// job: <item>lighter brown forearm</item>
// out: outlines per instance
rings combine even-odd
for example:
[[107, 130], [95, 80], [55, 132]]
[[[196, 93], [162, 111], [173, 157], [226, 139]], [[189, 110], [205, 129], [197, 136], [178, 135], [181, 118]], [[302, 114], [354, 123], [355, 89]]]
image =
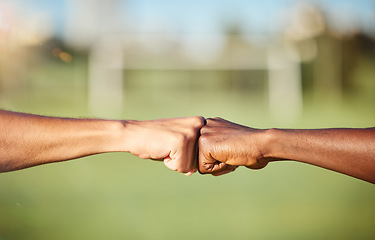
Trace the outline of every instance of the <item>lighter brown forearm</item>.
[[99, 153], [115, 151], [120, 150], [120, 142], [123, 125], [121, 121], [113, 121], [94, 119], [70, 119], [39, 116], [30, 114], [18, 113], [0, 110], [0, 172], [11, 171], [42, 164], [68, 160]]

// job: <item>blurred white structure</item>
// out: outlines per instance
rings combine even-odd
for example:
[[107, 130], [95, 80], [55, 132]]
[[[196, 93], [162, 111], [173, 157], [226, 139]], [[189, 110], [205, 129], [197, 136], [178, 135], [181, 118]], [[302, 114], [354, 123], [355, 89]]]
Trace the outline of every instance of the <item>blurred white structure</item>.
[[268, 84], [269, 102], [270, 112], [273, 118], [279, 120], [282, 122], [291, 123], [298, 119], [302, 112], [303, 105], [301, 77], [300, 60], [297, 51], [291, 47], [285, 47], [281, 48], [274, 47], [270, 47], [267, 54], [268, 60], [266, 68], [268, 72]]
[[[268, 80], [268, 91], [270, 112], [273, 117], [280, 122], [285, 123], [291, 123], [298, 119], [302, 112], [302, 89], [301, 84], [300, 61], [297, 51], [294, 50], [292, 46], [287, 47], [285, 44], [277, 44], [269, 47], [263, 50], [258, 50], [253, 54], [246, 54], [240, 49], [227, 57], [223, 60], [200, 63], [195, 62], [181, 56], [171, 53], [162, 55], [154, 54], [145, 54], [136, 50], [137, 45], [131, 45], [139, 41], [129, 36], [117, 36], [110, 38], [105, 38], [97, 43], [92, 49], [90, 55], [89, 67], [90, 71], [89, 80], [89, 92], [90, 108], [94, 114], [99, 114], [103, 112], [109, 113], [109, 108], [113, 109], [110, 112], [122, 113], [122, 106], [119, 102], [124, 98], [125, 91], [121, 82], [124, 81], [123, 70], [128, 69], [147, 70], [151, 69], [164, 70], [181, 70], [185, 71], [204, 70], [263, 70], [267, 72]], [[147, 44], [154, 44], [155, 38], [148, 38], [150, 42]], [[212, 36], [206, 39], [207, 43], [214, 41]], [[168, 44], [168, 39], [164, 39], [164, 44]]]
[[113, 37], [113, 33], [124, 31], [124, 25], [122, 21], [122, 9], [121, 5], [125, 1], [117, 0], [108, 0], [104, 1], [100, 0], [67, 0], [67, 14], [64, 32], [64, 41], [72, 47], [78, 49], [89, 50], [89, 78], [88, 89], [89, 95], [88, 99], [89, 109], [95, 116], [117, 117], [121, 116], [123, 99], [122, 86], [122, 47], [121, 38]]
[[123, 111], [123, 73], [122, 75], [123, 67], [123, 60], [122, 43], [120, 38], [112, 37], [108, 37], [101, 41], [97, 41], [93, 46], [90, 52], [89, 57], [88, 105], [90, 112], [97, 116], [103, 115], [113, 117], [120, 117]]
[[289, 122], [298, 118], [302, 109], [302, 96], [299, 58], [282, 44], [260, 48], [247, 49], [248, 45], [235, 36], [228, 41], [232, 41], [231, 46], [221, 57], [211, 53], [212, 59], [206, 57], [204, 46], [208, 48], [215, 45], [216, 51], [221, 50], [220, 45], [227, 36], [222, 35], [212, 36], [198, 36], [192, 39], [199, 40], [199, 44], [186, 44], [191, 36], [175, 35], [166, 33], [151, 35], [136, 33], [125, 35], [124, 32], [129, 32], [122, 18], [123, 9], [121, 0], [110, 0], [106, 1], [96, 0], [68, 0], [68, 14], [65, 32], [65, 41], [70, 45], [77, 48], [89, 49], [89, 82], [88, 97], [90, 111], [97, 116], [103, 115], [114, 117], [121, 116], [123, 109], [124, 92], [123, 84], [124, 78], [123, 69], [134, 69], [187, 70], [191, 71], [198, 70], [265, 70], [268, 75], [268, 82], [269, 102], [271, 114], [278, 119], [282, 118], [284, 122]]

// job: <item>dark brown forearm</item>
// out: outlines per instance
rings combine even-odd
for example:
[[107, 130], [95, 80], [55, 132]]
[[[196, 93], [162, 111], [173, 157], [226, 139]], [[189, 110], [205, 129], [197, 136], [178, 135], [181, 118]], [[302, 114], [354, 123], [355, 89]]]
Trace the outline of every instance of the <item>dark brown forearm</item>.
[[267, 132], [268, 140], [266, 151], [264, 151], [264, 158], [268, 158], [272, 160], [283, 159], [293, 160], [310, 164], [339, 172], [364, 180], [375, 183], [375, 128], [368, 128], [366, 129], [327, 129], [305, 130], [294, 130], [272, 129]]

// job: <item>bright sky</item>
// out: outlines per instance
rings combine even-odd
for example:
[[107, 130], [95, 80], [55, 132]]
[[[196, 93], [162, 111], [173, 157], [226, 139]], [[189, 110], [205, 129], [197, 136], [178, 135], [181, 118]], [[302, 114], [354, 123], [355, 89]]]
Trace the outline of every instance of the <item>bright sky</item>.
[[[286, 11], [302, 1], [294, 0], [263, 0], [259, 1], [239, 0], [131, 0], [119, 0], [129, 25], [135, 30], [140, 31], [160, 31], [161, 29], [169, 31], [198, 34], [205, 33], [215, 33], [220, 32], [221, 23], [242, 22], [245, 31], [249, 31], [253, 33], [271, 33], [278, 29], [280, 23], [280, 18]], [[342, 27], [355, 23], [363, 27], [368, 31], [375, 33], [375, 0], [309, 0], [323, 6], [335, 25]], [[64, 26], [64, 19], [66, 15], [66, 0], [0, 0], [0, 2], [16, 3], [29, 13], [36, 12], [42, 12], [46, 13], [50, 16], [58, 32], [61, 32]]]
[[[281, 15], [286, 13], [286, 11], [302, 1], [292, 0], [265, 0], [259, 1], [237, 0], [184, 0], [175, 1], [165, 0], [127, 0], [130, 15], [137, 23], [141, 28], [151, 28], [160, 23], [167, 26], [182, 29], [181, 31], [195, 32], [216, 32], [218, 27], [222, 22], [226, 21], [243, 22], [245, 30], [253, 31], [257, 33], [268, 33], [274, 31], [279, 27]], [[314, 2], [325, 7], [330, 17], [337, 23], [337, 20], [348, 22], [349, 21], [357, 21], [366, 28], [375, 28], [375, 0], [316, 0], [309, 2]], [[348, 20], [347, 17], [354, 18]]]

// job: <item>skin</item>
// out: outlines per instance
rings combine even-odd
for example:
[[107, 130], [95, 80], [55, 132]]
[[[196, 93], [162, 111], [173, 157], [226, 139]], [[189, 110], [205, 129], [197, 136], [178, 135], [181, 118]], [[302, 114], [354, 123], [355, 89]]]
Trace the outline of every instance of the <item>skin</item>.
[[266, 167], [269, 162], [289, 160], [306, 163], [345, 174], [368, 182], [375, 183], [375, 128], [355, 129], [315, 129], [311, 130], [303, 129], [256, 129], [236, 124], [220, 118], [207, 119], [207, 123], [201, 130], [201, 136], [199, 139], [199, 171], [203, 174], [211, 174], [217, 176], [234, 171], [239, 166], [245, 166], [252, 169], [260, 169]]
[[17, 170], [44, 164], [69, 160], [91, 155], [110, 152], [129, 152], [141, 158], [147, 159], [160, 160], [170, 169], [188, 175], [196, 171], [197, 165], [197, 156], [196, 143], [199, 136], [199, 131], [204, 124], [205, 119], [201, 117], [195, 117], [168, 119], [163, 119], [148, 121], [90, 119], [75, 119], [50, 117], [0, 110], [0, 172], [5, 172]]

